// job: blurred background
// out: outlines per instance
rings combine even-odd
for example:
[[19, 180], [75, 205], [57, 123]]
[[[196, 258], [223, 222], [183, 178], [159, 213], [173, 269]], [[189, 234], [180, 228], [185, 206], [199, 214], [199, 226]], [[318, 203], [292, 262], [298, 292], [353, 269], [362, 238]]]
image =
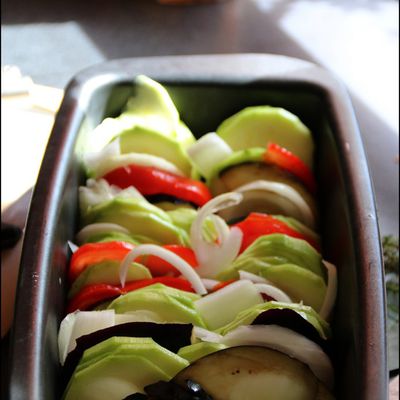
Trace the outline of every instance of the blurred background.
[[[10, 204], [34, 183], [51, 126], [65, 86], [77, 72], [91, 65], [115, 58], [175, 55], [237, 53], [270, 53], [296, 57], [316, 63], [331, 71], [341, 79], [348, 88], [363, 137], [376, 195], [381, 234], [399, 237], [399, 2], [394, 0], [230, 0], [188, 5], [165, 5], [169, 0], [88, 0], [84, 1], [34, 0], [2, 0], [1, 21], [2, 40], [1, 55], [2, 66], [17, 66], [23, 77], [30, 77], [10, 85], [2, 67], [2, 208]], [[28, 160], [33, 167], [21, 171], [20, 165]], [[391, 368], [398, 368], [398, 350], [392, 362]]]
[[[88, 66], [115, 58], [166, 55], [234, 53], [272, 53], [301, 58], [318, 64], [334, 72], [346, 85], [351, 95], [365, 145], [375, 187], [382, 234], [399, 234], [398, 207], [399, 59], [399, 3], [393, 0], [308, 0], [299, 1], [279, 0], [230, 0], [192, 5], [165, 5], [153, 0], [76, 1], [40, 0], [2, 0], [2, 65], [17, 65], [23, 75], [31, 77], [36, 84], [63, 89], [74, 74]], [[51, 120], [42, 118], [42, 125], [51, 124]], [[57, 94], [53, 94], [54, 103], [47, 108], [57, 105]], [[6, 115], [5, 125], [15, 123], [15, 117], [10, 122]]]

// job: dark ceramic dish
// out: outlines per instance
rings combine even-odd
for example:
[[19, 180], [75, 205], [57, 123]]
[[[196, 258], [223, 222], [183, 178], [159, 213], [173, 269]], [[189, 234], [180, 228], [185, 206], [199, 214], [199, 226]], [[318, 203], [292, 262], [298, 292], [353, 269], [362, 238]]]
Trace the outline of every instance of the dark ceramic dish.
[[316, 145], [315, 169], [319, 188], [319, 205], [322, 216], [318, 230], [322, 233], [324, 258], [338, 266], [338, 295], [332, 326], [334, 335], [336, 382], [336, 399], [381, 400], [387, 399], [387, 379], [383, 271], [379, 236], [373, 192], [361, 138], [347, 94], [338, 82], [328, 73], [312, 64], [286, 57], [248, 54], [244, 55], [167, 57], [118, 60], [89, 69], [76, 76], [67, 88], [46, 152], [32, 200], [25, 238], [18, 289], [10, 365], [10, 399], [35, 400], [60, 398], [62, 392], [57, 350], [57, 331], [64, 312], [66, 289], [66, 271], [69, 254], [66, 240], [73, 240], [78, 218], [77, 186], [85, 181], [79, 162], [80, 143], [88, 132], [105, 117], [117, 115], [133, 91], [132, 80], [136, 74], [145, 74], [165, 84], [182, 117], [197, 137], [214, 129], [222, 120], [248, 105], [267, 104], [286, 108], [300, 117], [313, 132]]

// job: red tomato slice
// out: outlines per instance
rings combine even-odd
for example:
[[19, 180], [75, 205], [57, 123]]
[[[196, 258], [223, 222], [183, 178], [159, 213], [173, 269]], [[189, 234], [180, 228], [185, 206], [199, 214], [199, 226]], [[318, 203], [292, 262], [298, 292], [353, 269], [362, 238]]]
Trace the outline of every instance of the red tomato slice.
[[89, 310], [100, 303], [117, 297], [120, 295], [157, 283], [161, 283], [167, 286], [181, 290], [190, 292], [194, 292], [190, 282], [182, 278], [170, 277], [158, 277], [156, 278], [139, 280], [137, 281], [128, 282], [124, 287], [105, 284], [99, 284], [89, 285], [85, 287], [75, 296], [70, 301], [67, 308], [67, 314], [78, 310], [84, 311]]
[[285, 234], [289, 236], [307, 241], [312, 246], [318, 251], [320, 251], [318, 243], [309, 237], [293, 229], [283, 222], [267, 214], [255, 213], [250, 213], [247, 218], [237, 224], [233, 225], [241, 229], [243, 236], [240, 252], [241, 253], [248, 247], [258, 238], [265, 235], [277, 233]]
[[182, 200], [193, 203], [199, 206], [203, 205], [212, 198], [211, 194], [205, 184], [199, 181], [177, 175], [157, 168], [146, 166], [141, 166], [132, 164], [127, 166], [117, 168], [104, 175], [103, 178], [109, 183], [117, 186], [121, 188], [126, 188], [133, 185], [142, 195], [150, 195], [163, 194], [173, 196]]
[[[178, 276], [181, 274], [176, 268], [166, 261], [156, 256], [151, 255], [146, 257], [140, 257], [137, 261], [144, 264], [150, 271], [153, 277], [163, 276], [167, 275], [172, 276]], [[194, 252], [191, 248], [178, 245], [164, 245], [163, 248], [169, 250], [177, 255], [183, 259], [194, 268], [198, 265]]]
[[103, 261], [110, 260], [122, 261], [127, 254], [134, 248], [133, 244], [127, 242], [117, 241], [110, 241], [112, 242], [88, 243], [80, 246], [78, 250], [73, 253], [70, 263], [69, 270], [69, 279], [72, 283], [79, 275], [79, 274], [89, 266]]
[[229, 280], [220, 282], [215, 285], [211, 290], [211, 292], [215, 292], [223, 288], [236, 281], [238, 280], [236, 279], [231, 279]]
[[269, 143], [266, 151], [264, 154], [264, 162], [274, 164], [283, 169], [291, 173], [299, 179], [312, 194], [316, 194], [316, 184], [315, 179], [312, 172], [306, 164], [299, 158], [288, 150], [274, 143]]
[[74, 296], [68, 304], [67, 309], [67, 313], [70, 313], [79, 310], [83, 311], [91, 309], [94, 306], [104, 301], [117, 297], [121, 294], [120, 288], [116, 286], [105, 284], [95, 284], [84, 287], [76, 296]]
[[[72, 282], [88, 267], [94, 264], [107, 260], [122, 261], [127, 254], [135, 247], [131, 243], [115, 241], [114, 242], [94, 243], [89, 243], [82, 246], [73, 254], [70, 264], [69, 273], [70, 282]], [[148, 268], [153, 277], [163, 276], [167, 275], [172, 276], [179, 276], [180, 272], [172, 265], [159, 257], [150, 255], [151, 256], [142, 256], [137, 258], [136, 262], [143, 264]], [[183, 259], [194, 268], [198, 265], [193, 249], [188, 247], [172, 244], [174, 245], [164, 245], [163, 248], [171, 251]]]
[[160, 283], [173, 288], [189, 292], [195, 292], [191, 285], [189, 281], [185, 279], [176, 277], [163, 277], [159, 277], [134, 281], [126, 284], [124, 288], [121, 288], [121, 294], [129, 292], [133, 290], [148, 286], [156, 283]]

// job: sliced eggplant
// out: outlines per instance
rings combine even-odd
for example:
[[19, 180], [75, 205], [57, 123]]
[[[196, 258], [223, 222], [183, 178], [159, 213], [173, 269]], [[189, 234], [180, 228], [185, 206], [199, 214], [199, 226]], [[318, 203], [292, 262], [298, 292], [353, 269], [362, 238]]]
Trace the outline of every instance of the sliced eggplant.
[[[317, 328], [309, 321], [311, 319], [310, 315], [308, 320], [298, 312], [292, 309], [286, 308], [272, 308], [260, 313], [253, 321], [251, 325], [278, 325], [282, 327], [285, 327], [299, 333], [318, 344], [327, 354], [332, 354], [331, 347], [331, 342], [322, 337]], [[326, 330], [329, 329], [324, 326]]]
[[172, 381], [166, 382], [160, 381], [154, 384], [149, 385], [145, 387], [145, 392], [149, 395], [148, 399], [153, 400], [213, 400], [203, 389], [198, 383], [190, 380], [186, 382], [185, 388], [176, 383]]
[[282, 169], [277, 166], [260, 162], [250, 162], [248, 163], [238, 164], [224, 170], [210, 182], [210, 189], [214, 196], [223, 193], [231, 191], [238, 187], [250, 182], [257, 180], [265, 180], [285, 183], [293, 187], [303, 195], [307, 200], [312, 197], [301, 181], [292, 174]]
[[328, 400], [333, 400], [333, 396], [315, 376], [306, 365], [278, 351], [263, 347], [253, 346], [240, 346], [226, 349], [216, 352], [200, 359], [177, 374], [173, 381], [184, 387], [188, 380], [197, 382], [215, 400]]
[[[317, 215], [317, 209], [314, 198], [300, 181], [296, 177], [276, 166], [271, 165], [259, 162], [253, 162], [236, 165], [223, 171], [210, 182], [210, 190], [214, 196], [226, 192], [233, 191], [242, 186], [255, 181], [264, 181], [280, 183], [287, 185], [298, 193], [309, 207], [314, 217]], [[242, 217], [246, 215], [250, 212], [266, 212], [272, 214], [286, 213], [287, 210], [280, 205], [279, 198], [266, 201], [265, 196], [258, 201], [257, 198], [252, 198], [248, 204], [242, 203], [234, 208], [221, 212], [221, 215], [224, 219], [229, 220]]]
[[197, 209], [198, 207], [196, 204], [182, 200], [176, 197], [170, 195], [160, 194], [155, 195], [149, 195], [145, 197], [149, 202], [166, 211], [171, 211], [176, 209], [181, 208]]
[[176, 383], [171, 381], [161, 381], [148, 385], [144, 388], [145, 394], [137, 393], [130, 395], [122, 400], [213, 400], [212, 397], [207, 394], [198, 383], [190, 380], [187, 380], [185, 388]]

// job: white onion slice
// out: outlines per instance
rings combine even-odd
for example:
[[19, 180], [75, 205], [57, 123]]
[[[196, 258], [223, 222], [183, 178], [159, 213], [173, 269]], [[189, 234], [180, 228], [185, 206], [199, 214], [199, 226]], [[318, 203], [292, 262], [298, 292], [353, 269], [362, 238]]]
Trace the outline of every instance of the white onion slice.
[[328, 388], [333, 389], [334, 376], [333, 367], [329, 358], [319, 345], [300, 334], [289, 329], [275, 325], [253, 325], [251, 326], [240, 326], [227, 334], [218, 342], [231, 347], [245, 345], [256, 345], [269, 347], [282, 352], [308, 365], [317, 378], [321, 380]]
[[222, 218], [217, 215], [213, 214], [212, 213], [209, 217], [213, 223], [215, 228], [217, 232], [217, 236], [220, 240], [227, 237], [228, 236], [230, 231], [230, 227], [227, 224]]
[[184, 173], [176, 166], [172, 163], [160, 157], [153, 155], [141, 153], [136, 153], [132, 152], [127, 154], [115, 155], [108, 156], [103, 157], [102, 162], [94, 168], [96, 178], [103, 176], [109, 172], [117, 168], [126, 166], [133, 164], [140, 166], [144, 166], [153, 167], [172, 173], [179, 176], [184, 176]]
[[221, 343], [223, 339], [223, 336], [207, 329], [196, 326], [194, 326], [192, 330], [191, 342], [194, 343], [198, 342], [199, 340], [207, 342], [217, 343]]
[[79, 186], [79, 197], [80, 207], [82, 211], [86, 211], [90, 207], [94, 206], [103, 202], [111, 200], [115, 198], [137, 198], [142, 200], [147, 201], [137, 189], [132, 186], [122, 189], [114, 185], [110, 185], [106, 180], [102, 179], [96, 180], [92, 179], [88, 179], [85, 186]]
[[114, 310], [90, 311], [78, 311], [68, 314], [61, 323], [58, 336], [58, 343], [60, 363], [63, 365], [68, 354], [71, 351], [76, 347], [76, 339], [82, 336], [114, 325], [115, 323], [115, 314]]
[[201, 279], [205, 287], [208, 291], [214, 288], [215, 286], [216, 285], [220, 283], [220, 281], [212, 279], [203, 278]]
[[[282, 183], [266, 181], [267, 180], [257, 180], [259, 181], [254, 181], [236, 188], [235, 191], [242, 193], [245, 193], [244, 201], [255, 199], [259, 199], [265, 196], [277, 195], [282, 198], [280, 205], [287, 208], [287, 214], [296, 218], [303, 222], [310, 227], [313, 228], [315, 224], [315, 219], [312, 211], [310, 207], [298, 191], [288, 185]], [[283, 200], [284, 198], [286, 201], [286, 205]]]
[[195, 165], [201, 174], [203, 176], [208, 179], [215, 165], [215, 159], [220, 163], [230, 156], [233, 152], [230, 146], [218, 135], [214, 132], [211, 132], [204, 135], [193, 144], [187, 148], [188, 154]]
[[[101, 165], [104, 160], [110, 157], [116, 156], [120, 154], [120, 143], [118, 137], [117, 139], [109, 143], [103, 148], [98, 151], [88, 152], [84, 154], [84, 162], [86, 166], [90, 171], [94, 171], [98, 169]], [[110, 124], [107, 119], [97, 127], [107, 127], [111, 125], [116, 126], [114, 121]], [[96, 128], [93, 132], [93, 134], [96, 134]]]
[[320, 316], [324, 319], [328, 319], [333, 308], [335, 303], [337, 291], [337, 271], [335, 265], [334, 265], [324, 260], [323, 259], [323, 263], [327, 269], [328, 276], [327, 281], [327, 288], [325, 298], [323, 303], [319, 312]]
[[80, 311], [78, 310], [66, 316], [61, 323], [58, 336], [59, 357], [61, 365], [64, 364], [68, 354], [76, 347], [76, 340], [81, 336], [89, 334], [98, 330], [130, 322], [142, 322], [165, 323], [175, 323], [172, 321], [166, 321], [155, 312], [147, 310], [138, 310], [129, 312], [122, 314], [115, 314], [115, 310], [87, 311]]
[[235, 318], [240, 312], [258, 304], [262, 304], [264, 301], [254, 284], [248, 280], [239, 280], [225, 286], [219, 290], [199, 299], [194, 302], [196, 310], [197, 310], [208, 328], [214, 330], [220, 328], [235, 319]]
[[280, 289], [270, 284], [262, 283], [256, 283], [255, 286], [260, 294], [265, 294], [271, 297], [276, 301], [286, 303], [293, 303], [292, 299], [284, 292]]
[[75, 324], [76, 316], [77, 312], [68, 314], [62, 321], [59, 329], [58, 336], [58, 344], [59, 360], [62, 366], [64, 364], [66, 357], [68, 353], [69, 344], [74, 324]]
[[202, 295], [207, 293], [207, 291], [199, 276], [191, 266], [183, 259], [172, 252], [160, 246], [149, 244], [142, 244], [144, 245], [139, 245], [126, 255], [120, 266], [120, 276], [121, 286], [124, 288], [128, 267], [138, 256], [147, 255], [153, 255], [159, 257], [173, 265], [191, 284], [196, 293]]
[[68, 242], [67, 242], [69, 247], [73, 254], [74, 253], [79, 249], [79, 246], [78, 246], [72, 242], [68, 240]]
[[76, 241], [77, 239], [78, 244], [83, 244], [89, 238], [93, 235], [105, 233], [110, 232], [118, 232], [126, 234], [130, 233], [128, 229], [120, 225], [112, 223], [93, 223], [95, 224], [90, 224], [81, 229], [76, 236]]
[[[190, 236], [192, 246], [199, 264], [197, 271], [201, 277], [210, 278], [214, 277], [231, 263], [239, 253], [243, 235], [242, 231], [236, 227], [230, 229], [222, 218], [212, 215], [220, 210], [236, 205], [242, 200], [243, 196], [239, 193], [230, 192], [218, 196], [209, 201], [199, 210], [196, 217], [191, 226]], [[210, 216], [211, 216], [217, 231], [218, 237], [218, 243], [210, 243], [205, 240], [202, 233], [203, 222]]]
[[242, 270], [238, 270], [240, 279], [246, 279], [251, 281], [254, 283], [266, 283], [270, 284], [270, 282], [265, 278], [261, 276]]

